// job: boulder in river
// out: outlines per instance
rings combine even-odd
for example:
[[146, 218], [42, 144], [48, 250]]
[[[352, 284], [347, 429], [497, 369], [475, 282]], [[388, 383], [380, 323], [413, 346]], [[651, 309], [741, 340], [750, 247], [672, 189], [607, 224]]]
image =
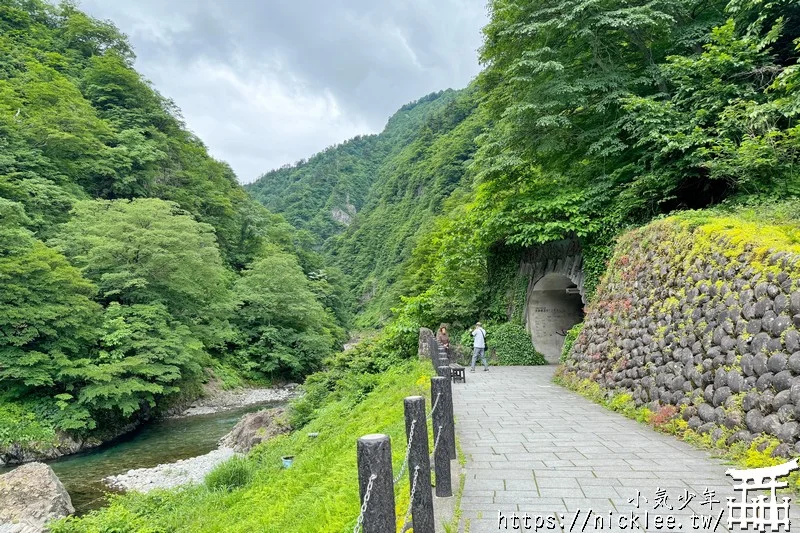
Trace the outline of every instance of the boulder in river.
[[220, 447], [232, 448], [239, 453], [245, 453], [258, 444], [280, 434], [288, 433], [291, 428], [286, 420], [287, 412], [285, 408], [274, 408], [263, 410], [245, 415], [237, 424], [232, 431], [220, 440]]
[[70, 496], [54, 472], [48, 465], [41, 463], [28, 463], [0, 477], [0, 530], [4, 533], [36, 533], [46, 531], [45, 524], [51, 520], [68, 516], [74, 512]]

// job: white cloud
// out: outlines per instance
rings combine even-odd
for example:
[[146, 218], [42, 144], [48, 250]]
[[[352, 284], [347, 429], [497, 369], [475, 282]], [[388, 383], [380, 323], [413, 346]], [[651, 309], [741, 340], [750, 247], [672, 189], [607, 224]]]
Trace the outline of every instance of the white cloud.
[[478, 71], [476, 50], [480, 43], [480, 27], [485, 21], [485, 9], [469, 0], [349, 0], [341, 3], [322, 0], [297, 0], [290, 2], [187, 0], [84, 0], [81, 7], [94, 16], [112, 20], [130, 39], [137, 54], [137, 68], [181, 108], [188, 126], [203, 139], [214, 156], [230, 163], [242, 182], [249, 182], [270, 169], [298, 160], [355, 135], [380, 131], [389, 115], [403, 104], [436, 90], [465, 86]]

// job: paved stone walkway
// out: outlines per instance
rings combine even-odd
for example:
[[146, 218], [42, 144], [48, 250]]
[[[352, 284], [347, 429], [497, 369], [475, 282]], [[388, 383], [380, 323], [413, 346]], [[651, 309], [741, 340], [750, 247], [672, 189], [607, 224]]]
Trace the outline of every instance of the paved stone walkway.
[[[673, 531], [727, 531], [727, 496], [734, 496], [733, 481], [724, 471], [731, 466], [703, 451], [608, 410], [551, 382], [554, 367], [493, 367], [490, 372], [467, 372], [467, 384], [453, 384], [456, 427], [463, 451], [467, 458], [465, 487], [462, 500], [462, 531], [477, 533], [493, 531], [535, 531], [535, 518], [539, 516], [540, 531], [594, 531], [668, 531], [667, 520], [674, 516]], [[655, 508], [658, 489], [664, 490], [673, 509]], [[702, 505], [705, 490], [716, 491], [713, 506]], [[792, 507], [794, 529], [800, 530], [799, 502]], [[515, 512], [518, 517], [532, 516], [527, 530], [523, 521], [515, 530], [513, 519]], [[631, 512], [638, 516], [639, 529], [629, 527]], [[692, 521], [693, 514], [712, 521], [710, 525]], [[696, 494], [685, 507], [686, 491]], [[662, 516], [661, 530], [657, 527], [655, 515]], [[637, 490], [641, 496], [638, 510], [635, 504]], [[626, 515], [621, 528], [619, 515]]]

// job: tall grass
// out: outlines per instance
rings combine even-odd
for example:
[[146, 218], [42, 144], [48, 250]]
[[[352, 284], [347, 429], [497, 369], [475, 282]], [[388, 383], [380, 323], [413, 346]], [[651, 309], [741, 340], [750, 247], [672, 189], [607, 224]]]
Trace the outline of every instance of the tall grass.
[[[53, 533], [263, 532], [351, 532], [359, 511], [359, 499], [356, 462], [356, 439], [364, 434], [385, 433], [391, 435], [396, 473], [402, 461], [405, 445], [403, 414], [403, 397], [410, 395], [429, 395], [430, 366], [415, 362], [409, 362], [391, 369], [379, 377], [379, 382], [374, 390], [356, 405], [346, 401], [338, 401], [322, 407], [315, 419], [298, 432], [273, 439], [256, 448], [241, 464], [222, 466], [204, 485], [177, 491], [160, 491], [148, 495], [132, 494], [114, 498], [109, 507], [81, 518], [66, 519], [53, 525]], [[402, 517], [408, 502], [408, 475], [396, 488], [397, 516]], [[294, 464], [288, 470], [280, 467], [283, 455], [295, 455]], [[307, 437], [311, 432], [319, 432], [318, 438]]]

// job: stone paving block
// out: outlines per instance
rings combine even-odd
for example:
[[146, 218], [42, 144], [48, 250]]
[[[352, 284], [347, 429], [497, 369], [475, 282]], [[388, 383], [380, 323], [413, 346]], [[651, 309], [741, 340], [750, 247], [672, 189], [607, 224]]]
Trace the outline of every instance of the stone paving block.
[[[535, 480], [533, 478], [529, 479], [506, 479], [504, 489], [508, 491], [539, 491], [539, 487], [537, 485]], [[540, 492], [540, 496], [560, 497], [560, 495], [552, 494], [544, 494]]]
[[534, 480], [533, 470], [527, 469], [490, 469], [488, 470], [485, 469], [481, 470], [475, 470], [472, 476], [476, 479], [494, 479], [517, 480]]
[[564, 467], [556, 469], [552, 469], [545, 467], [534, 468], [534, 473], [537, 478], [560, 477], [582, 477], [580, 478], [594, 477], [594, 472], [591, 470], [584, 467]]
[[581, 488], [579, 480], [573, 477], [547, 477], [537, 476], [536, 481], [540, 490], [544, 488]]
[[545, 487], [539, 486], [539, 492], [542, 497], [555, 497], [570, 498], [579, 497], [583, 496], [583, 491], [579, 488], [575, 488]]

